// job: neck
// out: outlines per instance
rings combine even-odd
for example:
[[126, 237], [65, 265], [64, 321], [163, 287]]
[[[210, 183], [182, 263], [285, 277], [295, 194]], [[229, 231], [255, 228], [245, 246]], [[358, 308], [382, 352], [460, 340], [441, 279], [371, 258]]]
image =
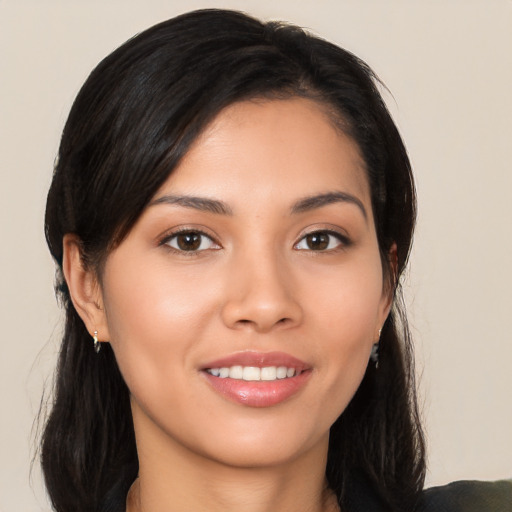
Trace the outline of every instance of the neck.
[[[294, 459], [270, 466], [248, 467], [234, 466], [206, 458], [171, 440], [162, 432], [155, 437], [145, 435], [143, 439], [137, 439], [139, 462], [139, 476], [133, 484], [127, 499], [127, 512], [176, 512], [186, 510], [193, 512], [304, 512], [334, 512], [339, 510], [333, 492], [328, 489], [325, 474], [328, 439], [323, 439], [309, 450]], [[162, 437], [167, 437], [165, 444]]]
[[184, 485], [178, 486], [169, 481], [164, 485], [153, 478], [141, 476], [134, 482], [127, 499], [127, 512], [170, 512], [186, 510], [196, 512], [231, 512], [243, 510], [245, 512], [335, 512], [339, 510], [334, 494], [329, 490], [324, 482], [315, 488], [302, 480], [296, 483], [293, 478], [274, 478], [271, 472], [251, 470], [242, 475], [239, 469], [231, 477], [217, 474], [214, 479], [211, 475], [191, 486]]

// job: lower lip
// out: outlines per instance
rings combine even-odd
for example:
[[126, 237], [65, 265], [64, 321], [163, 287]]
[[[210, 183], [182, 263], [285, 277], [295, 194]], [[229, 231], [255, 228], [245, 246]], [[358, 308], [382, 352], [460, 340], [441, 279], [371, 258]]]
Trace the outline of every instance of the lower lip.
[[234, 402], [251, 407], [270, 407], [281, 403], [287, 400], [300, 391], [311, 375], [311, 371], [305, 370], [300, 375], [289, 378], [279, 379], [272, 381], [247, 381], [235, 379], [215, 377], [207, 372], [203, 372], [211, 386], [219, 393]]

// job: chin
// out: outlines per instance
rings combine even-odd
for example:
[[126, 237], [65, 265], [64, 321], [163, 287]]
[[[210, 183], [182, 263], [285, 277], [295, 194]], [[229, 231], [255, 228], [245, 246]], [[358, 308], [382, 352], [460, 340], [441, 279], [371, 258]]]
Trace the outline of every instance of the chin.
[[226, 466], [241, 468], [265, 468], [282, 466], [293, 462], [318, 448], [326, 447], [328, 443], [328, 435], [318, 439], [311, 439], [306, 441], [302, 439], [295, 439], [288, 437], [275, 435], [268, 438], [259, 435], [257, 439], [250, 439], [254, 436], [245, 436], [241, 439], [232, 438], [223, 440], [210, 450], [204, 452], [203, 455]]

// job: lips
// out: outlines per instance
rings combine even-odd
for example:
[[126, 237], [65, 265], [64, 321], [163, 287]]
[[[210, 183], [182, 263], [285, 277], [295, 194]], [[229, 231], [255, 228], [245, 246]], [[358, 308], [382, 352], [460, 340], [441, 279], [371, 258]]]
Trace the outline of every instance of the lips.
[[278, 352], [262, 353], [246, 351], [210, 362], [203, 366], [202, 371], [208, 382], [216, 392], [233, 402], [252, 407], [270, 407], [286, 401], [301, 390], [311, 375], [311, 368], [304, 362], [287, 354]]

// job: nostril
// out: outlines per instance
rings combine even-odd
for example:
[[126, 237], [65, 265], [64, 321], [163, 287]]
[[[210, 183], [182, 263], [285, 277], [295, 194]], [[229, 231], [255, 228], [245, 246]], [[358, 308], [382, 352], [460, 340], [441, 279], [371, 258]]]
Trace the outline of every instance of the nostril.
[[[236, 322], [239, 326], [242, 325], [254, 325], [252, 324], [258, 325], [258, 322], [252, 320], [246, 319], [240, 319]], [[273, 325], [283, 325], [287, 324], [292, 321], [291, 319], [287, 317], [283, 317], [275, 322]]]
[[269, 301], [267, 296], [259, 297], [256, 293], [239, 299], [228, 299], [222, 307], [221, 314], [223, 322], [230, 328], [239, 329], [253, 329], [259, 332], [265, 332], [277, 327], [281, 329], [286, 329], [301, 322], [302, 314], [302, 308], [292, 299], [283, 296], [277, 300]]

